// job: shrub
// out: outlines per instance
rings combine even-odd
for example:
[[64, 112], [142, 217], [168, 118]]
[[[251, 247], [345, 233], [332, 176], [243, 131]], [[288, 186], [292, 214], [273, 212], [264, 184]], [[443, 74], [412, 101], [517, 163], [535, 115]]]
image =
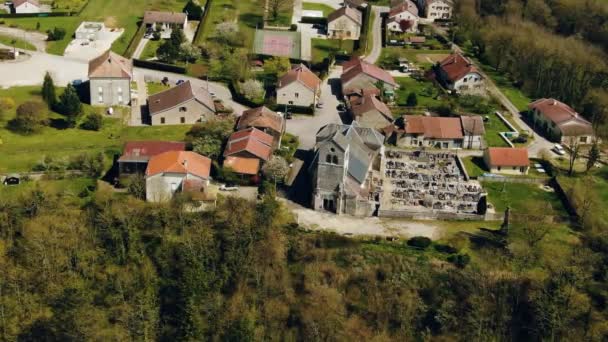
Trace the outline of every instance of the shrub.
[[411, 246], [416, 248], [425, 249], [430, 246], [432, 242], [429, 238], [421, 236], [416, 236], [411, 238], [407, 241], [407, 245]]
[[243, 96], [252, 101], [263, 99], [265, 92], [264, 88], [261, 82], [253, 79], [249, 79], [242, 83], [241, 83], [239, 87]]
[[291, 24], [290, 27], [290, 31], [297, 31], [297, 24]]
[[27, 101], [20, 105], [17, 109], [16, 117], [9, 124], [10, 128], [15, 131], [25, 134], [31, 134], [37, 132], [49, 123], [46, 107], [43, 103], [35, 101]]
[[200, 5], [199, 5], [195, 3], [191, 0], [189, 0], [185, 7], [183, 11], [187, 13], [188, 15], [188, 19], [191, 20], [200, 20], [202, 19], [203, 11]]
[[463, 268], [467, 266], [470, 261], [470, 256], [467, 254], [453, 254], [448, 257], [447, 260], [454, 265], [459, 268]]
[[434, 247], [437, 251], [442, 253], [453, 254], [458, 252], [458, 249], [449, 245], [443, 244], [436, 244]]
[[50, 41], [56, 41], [61, 40], [65, 37], [66, 33], [65, 29], [59, 27], [55, 27], [51, 30], [47, 30], [47, 40]]
[[410, 107], [414, 107], [417, 106], [418, 102], [416, 93], [414, 92], [410, 92], [408, 96], [406, 101], [406, 105]]
[[86, 116], [80, 126], [83, 129], [87, 130], [98, 131], [102, 128], [103, 122], [103, 118], [101, 114], [94, 112], [92, 112]]

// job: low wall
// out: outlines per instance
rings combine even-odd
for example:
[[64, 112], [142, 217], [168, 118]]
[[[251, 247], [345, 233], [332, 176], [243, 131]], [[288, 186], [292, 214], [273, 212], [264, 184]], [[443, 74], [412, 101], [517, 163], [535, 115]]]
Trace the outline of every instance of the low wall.
[[488, 177], [483, 175], [477, 177], [477, 181], [494, 182], [520, 183], [531, 184], [549, 184], [550, 179], [546, 178], [542, 178], [514, 177], [505, 176], [497, 177]]
[[432, 210], [425, 211], [409, 210], [384, 210], [380, 209], [378, 215], [379, 217], [388, 218], [404, 218], [420, 220], [426, 220], [430, 219], [435, 220], [465, 220], [474, 221], [487, 220], [486, 216], [482, 215], [475, 214], [469, 213], [451, 213]]
[[516, 137], [520, 135], [518, 131], [501, 113], [497, 111], [495, 111], [495, 113], [499, 118], [511, 131], [507, 132], [499, 132], [499, 134], [504, 141], [511, 147], [514, 148], [515, 146], [506, 135], [506, 133], [509, 133]]

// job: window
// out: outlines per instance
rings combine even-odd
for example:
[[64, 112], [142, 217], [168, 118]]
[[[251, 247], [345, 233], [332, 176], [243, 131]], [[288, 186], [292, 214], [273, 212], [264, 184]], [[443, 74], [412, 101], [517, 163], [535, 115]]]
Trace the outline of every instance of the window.
[[514, 165], [513, 170], [517, 170], [517, 167], [515, 166]]
[[299, 98], [299, 93], [295, 93], [294, 96], [295, 94], [295, 98]]
[[163, 117], [160, 118], [160, 123], [163, 124], [165, 124], [165, 118]]
[[123, 97], [124, 96], [120, 95], [118, 97], [118, 101], [121, 105], [123, 102]]
[[332, 163], [337, 165], [338, 163], [338, 157], [335, 155], [333, 155], [332, 158]]
[[501, 166], [498, 166], [497, 169], [499, 171], [501, 171]]
[[581, 137], [580, 137], [579, 141], [582, 143], [587, 143], [588, 139], [587, 141], [588, 137], [587, 136], [583, 136]]
[[103, 103], [103, 96], [101, 95], [99, 95], [98, 99], [100, 103]]
[[293, 101], [288, 101], [288, 104], [293, 105]]
[[180, 117], [180, 123], [183, 124], [185, 123], [185, 117]]
[[520, 171], [521, 173], [525, 173], [526, 169], [525, 167], [520, 167]]
[[118, 93], [122, 93], [122, 88], [120, 87], [118, 87], [117, 90]]
[[187, 108], [185, 107], [180, 107], [179, 110], [179, 112], [187, 112]]
[[98, 91], [99, 93], [103, 93], [103, 88], [102, 87], [98, 87]]
[[326, 161], [327, 163], [331, 163], [331, 158], [332, 160], [331, 155], [328, 154], [326, 157]]

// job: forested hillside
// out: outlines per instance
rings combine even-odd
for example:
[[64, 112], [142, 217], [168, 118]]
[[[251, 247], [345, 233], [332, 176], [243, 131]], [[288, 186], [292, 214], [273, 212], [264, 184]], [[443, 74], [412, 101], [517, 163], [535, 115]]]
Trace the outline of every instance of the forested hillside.
[[[549, 246], [542, 240], [549, 227], [533, 217], [513, 226], [505, 242], [477, 237], [478, 242], [470, 247], [467, 236], [458, 236], [433, 248], [412, 248], [401, 242], [390, 243], [379, 239], [357, 240], [301, 230], [278, 202], [268, 195], [259, 204], [235, 199], [223, 199], [215, 211], [207, 213], [184, 213], [181, 200], [162, 207], [90, 187], [78, 192], [37, 188], [0, 199], [0, 340], [21, 341], [149, 340], [298, 341], [407, 341], [434, 338], [469, 341], [554, 340], [598, 341], [607, 338], [605, 281], [608, 243], [605, 232], [591, 228], [578, 238], [563, 236], [567, 243]], [[475, 253], [472, 262], [447, 262], [444, 254], [467, 248]]]
[[547, 97], [554, 97], [571, 104], [597, 124], [606, 123], [608, 114], [608, 64], [606, 63], [608, 50], [608, 2], [601, 0], [460, 0], [457, 8], [458, 24], [455, 34], [456, 42], [462, 45], [473, 54], [499, 70], [509, 74], [513, 82], [534, 98]]

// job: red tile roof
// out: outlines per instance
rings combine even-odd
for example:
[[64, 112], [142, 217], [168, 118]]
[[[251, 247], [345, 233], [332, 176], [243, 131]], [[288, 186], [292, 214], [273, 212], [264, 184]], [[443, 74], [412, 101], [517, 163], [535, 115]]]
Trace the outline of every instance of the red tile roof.
[[264, 106], [244, 111], [238, 120], [237, 126], [237, 130], [253, 127], [260, 128], [268, 128], [280, 134], [284, 133], [283, 132], [284, 124], [284, 119], [280, 115]]
[[224, 167], [228, 167], [237, 173], [242, 174], [254, 175], [258, 174], [260, 167], [260, 159], [254, 158], [245, 158], [241, 157], [227, 156], [223, 163]]
[[155, 156], [150, 159], [146, 172], [146, 178], [161, 173], [166, 173], [191, 174], [205, 179], [209, 178], [211, 165], [211, 160], [208, 158], [191, 151], [168, 151]]
[[273, 137], [255, 128], [250, 128], [244, 130], [238, 131], [232, 134], [229, 139], [224, 154], [225, 157], [233, 155], [245, 151], [265, 161], [269, 159], [272, 154]]
[[495, 147], [487, 148], [488, 160], [489, 158], [490, 167], [495, 166], [513, 167], [524, 166], [529, 166], [530, 162], [528, 156], [528, 152], [526, 148]]
[[119, 159], [118, 162], [135, 161], [148, 161], [151, 157], [169, 151], [185, 151], [186, 144], [182, 142], [152, 141], [132, 141], [126, 143], [122, 155]]
[[529, 104], [529, 108], [538, 111], [550, 121], [556, 124], [565, 136], [592, 135], [593, 133], [593, 128], [590, 122], [581, 117], [573, 108], [557, 100], [551, 98], [549, 99], [543, 98]]
[[446, 73], [447, 77], [451, 82], [455, 82], [459, 80], [465, 76], [470, 73], [477, 73], [481, 75], [477, 68], [470, 62], [470, 60], [459, 53], [453, 53], [440, 62], [441, 69]]
[[206, 90], [202, 89], [198, 90], [196, 95], [189, 80], [159, 93], [149, 96], [148, 100], [149, 114], [154, 115], [176, 107], [184, 103], [195, 99], [207, 107], [210, 111], [215, 111], [215, 107], [211, 95]]
[[131, 61], [109, 50], [89, 62], [89, 68], [88, 72], [89, 78], [131, 78], [132, 76], [133, 66]]
[[320, 78], [304, 65], [300, 63], [300, 65], [294, 68], [281, 77], [278, 82], [278, 88], [284, 87], [294, 82], [299, 82], [311, 90], [311, 91], [316, 92], [322, 82]]
[[372, 110], [378, 110], [382, 114], [388, 118], [392, 118], [392, 114], [390, 110], [385, 103], [381, 101], [374, 95], [370, 94], [366, 94], [360, 101], [356, 101], [357, 105], [353, 106], [352, 111], [355, 117], [359, 117]]
[[377, 66], [364, 61], [361, 59], [356, 57], [343, 64], [343, 72], [341, 76], [341, 80], [343, 84], [350, 81], [361, 74], [365, 74], [371, 77], [389, 84], [395, 86], [397, 85], [393, 77], [388, 72], [381, 68]]
[[463, 138], [463, 134], [461, 122], [459, 118], [435, 117], [404, 115], [405, 124], [404, 131], [409, 134], [423, 134], [426, 138], [437, 139], [459, 139]]

